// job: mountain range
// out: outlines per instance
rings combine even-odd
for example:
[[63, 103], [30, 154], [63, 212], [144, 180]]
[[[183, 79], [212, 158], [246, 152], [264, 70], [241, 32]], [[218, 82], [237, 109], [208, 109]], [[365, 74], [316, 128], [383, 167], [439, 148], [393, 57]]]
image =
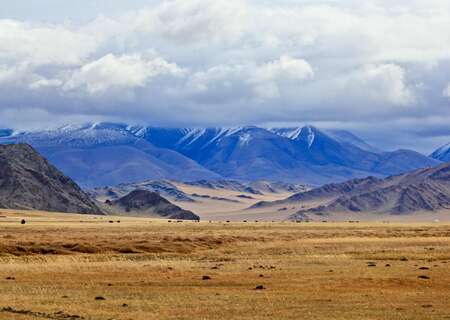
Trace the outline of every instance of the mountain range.
[[232, 179], [244, 181], [269, 180], [319, 185], [372, 175], [378, 177], [398, 174], [419, 168], [435, 166], [441, 163], [440, 159], [434, 159], [410, 150], [399, 150], [392, 152], [387, 152], [376, 149], [348, 131], [327, 131], [308, 126], [297, 128], [262, 128], [253, 126], [233, 128], [202, 128], [188, 129], [158, 128], [112, 123], [96, 123], [81, 125], [70, 125], [51, 130], [17, 131], [6, 129], [0, 130], [0, 144], [28, 143], [38, 150], [53, 164], [85, 188], [89, 188], [148, 180], [162, 180], [167, 179], [186, 181]]
[[[180, 183], [166, 180], [149, 180], [136, 183], [122, 183], [116, 186], [108, 186], [95, 188], [88, 191], [91, 197], [103, 202], [107, 199], [112, 201], [124, 196], [135, 190], [145, 190], [159, 194], [170, 201], [179, 202], [197, 202], [195, 194], [188, 194], [179, 188]], [[228, 180], [200, 180], [193, 182], [185, 182], [184, 185], [194, 187], [212, 190], [221, 190], [234, 191], [246, 194], [250, 197], [253, 195], [263, 195], [267, 193], [277, 194], [278, 193], [295, 193], [309, 190], [309, 188], [303, 185], [279, 182], [257, 181], [247, 183], [243, 182]]]
[[363, 213], [379, 217], [383, 215], [397, 216], [418, 213], [442, 212], [450, 210], [450, 163], [445, 163], [436, 167], [420, 169], [399, 175], [391, 176], [383, 179], [372, 177], [351, 180], [341, 183], [328, 184], [303, 192], [297, 193], [284, 200], [259, 202], [248, 209], [262, 212], [287, 211], [298, 210], [289, 217], [294, 220], [311, 220], [329, 217], [340, 219], [353, 215], [361, 218]]
[[336, 213], [341, 215], [347, 213], [362, 213], [400, 215], [409, 214], [417, 212], [437, 212], [450, 209], [450, 164], [446, 163], [433, 168], [420, 169], [407, 173], [382, 179], [371, 177], [348, 181], [344, 183], [327, 185], [302, 193], [298, 193], [284, 200], [271, 203], [267, 202], [256, 204], [254, 208], [267, 207], [292, 204], [304, 204], [305, 208], [295, 214], [290, 218], [297, 219], [307, 219], [313, 216], [328, 216]]

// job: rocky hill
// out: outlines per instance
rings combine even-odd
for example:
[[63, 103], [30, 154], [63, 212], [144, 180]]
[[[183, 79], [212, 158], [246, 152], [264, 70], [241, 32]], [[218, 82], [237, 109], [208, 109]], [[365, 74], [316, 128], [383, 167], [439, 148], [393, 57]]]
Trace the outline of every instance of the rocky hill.
[[397, 215], [418, 212], [434, 212], [450, 209], [450, 164], [448, 163], [432, 168], [420, 169], [412, 172], [383, 179], [368, 178], [368, 179], [350, 181], [342, 184], [327, 185], [305, 193], [296, 194], [283, 202], [288, 203], [307, 201], [316, 201], [320, 204], [315, 207], [300, 211], [291, 217], [295, 219], [304, 218], [310, 215], [326, 215], [334, 213], [356, 212], [365, 212]]
[[16, 145], [0, 145], [0, 207], [8, 209], [30, 209], [57, 212], [77, 213], [86, 214], [102, 214], [102, 210], [79, 188], [77, 184], [58, 170], [29, 145], [25, 144], [18, 144]]
[[163, 197], [171, 201], [184, 202], [196, 202], [192, 197], [181, 190], [173, 183], [167, 180], [147, 180], [142, 182], [132, 183], [123, 183], [116, 186], [108, 186], [96, 188], [89, 191], [91, 197], [100, 201], [109, 200], [115, 200], [126, 195], [135, 190], [146, 190], [160, 194]]
[[117, 214], [121, 214], [135, 216], [161, 217], [170, 219], [193, 220], [200, 220], [200, 218], [192, 212], [181, 208], [173, 204], [161, 196], [157, 193], [146, 190], [134, 190], [125, 196], [113, 201], [106, 201], [106, 207], [109, 212]]

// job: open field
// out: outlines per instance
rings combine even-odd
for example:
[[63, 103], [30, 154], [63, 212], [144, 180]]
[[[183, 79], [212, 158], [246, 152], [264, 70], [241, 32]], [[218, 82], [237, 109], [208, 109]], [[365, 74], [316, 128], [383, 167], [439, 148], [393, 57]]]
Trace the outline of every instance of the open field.
[[[438, 223], [301, 223], [281, 222], [277, 223], [173, 222], [131, 218], [101, 217], [8, 211], [0, 211], [0, 220], [0, 319], [222, 319], [450, 319], [450, 224]], [[19, 224], [24, 216], [28, 222], [24, 225]], [[260, 285], [266, 289], [255, 290]]]

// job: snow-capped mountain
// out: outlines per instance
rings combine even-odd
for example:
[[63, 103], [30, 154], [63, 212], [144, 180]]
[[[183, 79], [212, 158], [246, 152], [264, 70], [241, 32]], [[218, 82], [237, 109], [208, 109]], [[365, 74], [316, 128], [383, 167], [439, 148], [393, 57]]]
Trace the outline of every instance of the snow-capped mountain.
[[172, 150], [157, 148], [145, 140], [134, 135], [130, 127], [122, 124], [106, 123], [97, 123], [82, 125], [69, 125], [53, 130], [13, 132], [9, 135], [0, 138], [0, 143], [4, 144], [19, 143], [27, 143], [33, 146], [57, 167], [84, 187], [93, 187], [152, 179], [172, 179], [191, 180], [220, 178], [220, 176], [203, 167], [192, 160]]
[[338, 181], [353, 177], [362, 177], [370, 175], [382, 176], [400, 173], [417, 168], [437, 165], [439, 162], [413, 151], [401, 150], [394, 152], [380, 152], [349, 132], [339, 131], [329, 133], [310, 126], [296, 128], [267, 129], [255, 127], [221, 128], [205, 129], [164, 129], [146, 128], [143, 138], [157, 146], [175, 150], [196, 161], [207, 168], [228, 178], [251, 180], [263, 179], [306, 182], [312, 184], [320, 184], [326, 181]]
[[400, 173], [417, 168], [438, 165], [438, 161], [412, 151], [380, 152], [349, 132], [341, 131], [323, 131], [311, 126], [296, 128], [265, 129], [253, 126], [229, 128], [158, 128], [111, 123], [96, 123], [83, 125], [69, 125], [53, 130], [22, 132], [0, 131], [0, 143], [10, 143], [25, 142], [34, 146], [59, 168], [82, 185], [90, 187], [140, 181], [148, 179], [170, 179], [190, 181], [224, 178], [246, 180], [263, 180], [297, 182], [316, 185], [370, 175], [383, 176]]
[[[254, 127], [243, 127], [224, 129], [219, 128], [213, 129], [198, 129], [189, 131], [180, 139], [171, 145], [165, 144], [164, 147], [172, 149], [196, 161], [207, 168], [228, 178], [251, 180], [267, 179], [272, 180], [295, 180], [297, 176], [304, 178], [311, 174], [299, 160], [300, 151], [291, 140], [282, 137], [265, 129]], [[161, 141], [156, 133], [149, 128], [147, 140], [156, 145]], [[319, 177], [310, 176], [309, 181]]]
[[[346, 144], [355, 146], [363, 150], [377, 153], [381, 151], [375, 147], [370, 145], [363, 140], [352, 133], [348, 131], [344, 130], [319, 130], [324, 133], [338, 142], [342, 144]], [[271, 131], [279, 135], [289, 138], [293, 140], [298, 140], [302, 138], [306, 140], [309, 146], [312, 145], [315, 139], [315, 134], [318, 129], [309, 125], [304, 127], [286, 128], [274, 128], [268, 129]]]
[[430, 155], [431, 158], [442, 161], [446, 162], [450, 161], [450, 143], [447, 144], [439, 148]]

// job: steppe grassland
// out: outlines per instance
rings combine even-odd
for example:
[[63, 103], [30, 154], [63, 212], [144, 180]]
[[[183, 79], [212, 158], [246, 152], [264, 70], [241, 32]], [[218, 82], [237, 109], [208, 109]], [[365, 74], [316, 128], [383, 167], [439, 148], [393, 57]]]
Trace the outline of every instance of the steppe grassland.
[[[350, 223], [215, 223], [173, 222], [139, 219], [5, 211], [0, 215], [0, 254], [0, 319], [81, 319], [74, 316], [86, 319], [447, 319], [450, 315], [450, 224]], [[27, 224], [21, 225], [20, 220], [26, 215]], [[264, 290], [254, 290], [258, 286], [263, 286]], [[207, 275], [211, 280], [202, 280]]]

